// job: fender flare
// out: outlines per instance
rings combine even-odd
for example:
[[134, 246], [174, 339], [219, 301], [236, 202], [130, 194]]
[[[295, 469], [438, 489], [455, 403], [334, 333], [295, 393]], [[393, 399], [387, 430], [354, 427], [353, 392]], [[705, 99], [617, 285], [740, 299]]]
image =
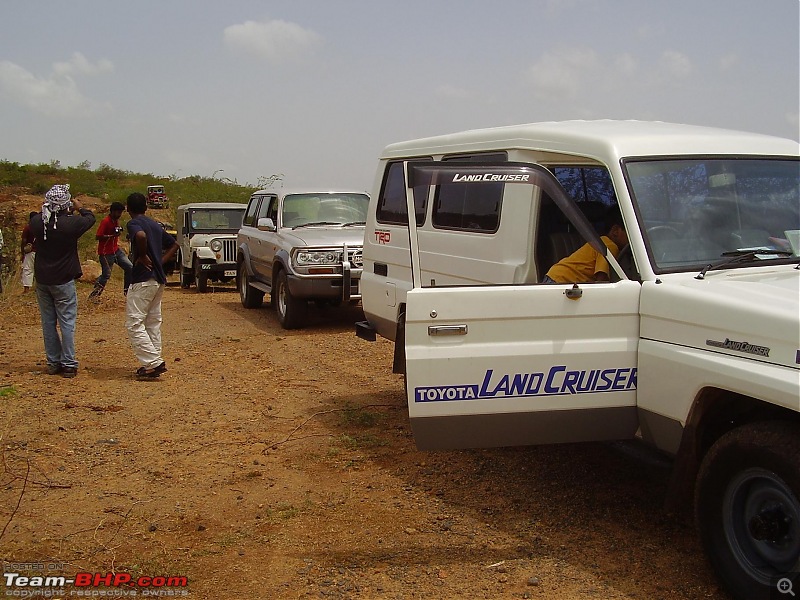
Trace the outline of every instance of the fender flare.
[[194, 253], [200, 261], [207, 261], [216, 262], [216, 257], [214, 252], [208, 247], [204, 246], [200, 246], [192, 249]]
[[246, 244], [241, 244], [238, 249], [237, 263], [243, 264], [246, 272], [249, 277], [255, 277], [255, 273], [252, 268], [251, 262], [251, 258], [249, 248]]
[[284, 249], [279, 249], [276, 253], [274, 258], [272, 271], [273, 277], [273, 283], [275, 276], [278, 272], [281, 269], [285, 270], [289, 275], [294, 273], [291, 262], [291, 258], [288, 252]]

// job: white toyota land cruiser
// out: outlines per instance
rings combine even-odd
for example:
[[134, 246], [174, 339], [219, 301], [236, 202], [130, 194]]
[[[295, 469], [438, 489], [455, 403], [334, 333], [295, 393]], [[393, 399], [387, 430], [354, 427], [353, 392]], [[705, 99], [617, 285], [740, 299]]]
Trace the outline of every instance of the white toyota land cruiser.
[[[636, 438], [675, 457], [669, 503], [694, 498], [696, 521], [709, 559], [729, 593], [739, 599], [768, 598], [781, 582], [785, 589], [800, 573], [800, 151], [797, 142], [760, 135], [665, 123], [599, 121], [534, 124], [472, 131], [390, 145], [380, 159], [365, 235], [362, 299], [367, 320], [356, 327], [360, 338], [375, 339], [375, 333], [396, 341], [395, 369], [406, 373], [409, 416], [417, 445], [424, 449], [484, 447]], [[538, 284], [551, 266], [586, 241], [611, 264], [610, 283]], [[619, 203], [630, 244], [615, 259], [600, 239], [603, 208]]]

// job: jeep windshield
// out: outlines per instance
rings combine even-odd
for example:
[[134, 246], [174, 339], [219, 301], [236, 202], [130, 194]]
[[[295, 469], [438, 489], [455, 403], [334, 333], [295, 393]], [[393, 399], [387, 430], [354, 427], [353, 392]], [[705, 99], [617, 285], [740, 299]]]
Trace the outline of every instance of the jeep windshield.
[[[734, 268], [765, 263], [796, 263], [800, 254], [800, 160], [784, 158], [727, 158], [710, 157], [657, 160], [629, 160], [624, 162], [625, 173], [637, 212], [652, 265], [656, 273], [698, 271], [709, 268]], [[729, 259], [738, 254], [736, 261]]]
[[222, 232], [229, 233], [236, 233], [241, 226], [245, 208], [244, 204], [241, 210], [237, 209], [191, 209], [190, 216], [191, 227], [193, 232], [210, 233]]
[[365, 224], [367, 211], [369, 203], [369, 196], [365, 194], [351, 193], [317, 193], [311, 194], [289, 194], [284, 199], [282, 211], [282, 220], [283, 226], [292, 228], [322, 226], [353, 226]]

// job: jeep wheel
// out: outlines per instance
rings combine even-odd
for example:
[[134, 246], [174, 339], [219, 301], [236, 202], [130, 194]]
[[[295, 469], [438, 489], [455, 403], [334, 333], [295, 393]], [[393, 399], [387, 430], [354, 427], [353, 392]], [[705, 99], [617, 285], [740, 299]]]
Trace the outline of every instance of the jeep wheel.
[[246, 308], [258, 308], [263, 304], [264, 292], [256, 289], [249, 285], [249, 278], [244, 265], [241, 261], [237, 265], [237, 287], [239, 291], [241, 303]]
[[695, 498], [696, 519], [702, 541], [713, 567], [729, 593], [736, 599], [767, 598], [780, 579], [795, 576], [800, 568], [800, 426], [786, 422], [762, 422], [742, 426], [727, 433], [714, 444], [703, 460], [698, 477]]
[[204, 293], [208, 291], [208, 273], [202, 272], [201, 265], [195, 257], [194, 265], [195, 283], [196, 283], [197, 291], [201, 293]]
[[292, 296], [288, 286], [288, 281], [285, 271], [281, 270], [276, 277], [275, 290], [275, 301], [274, 303], [280, 324], [285, 329], [295, 329], [301, 327], [306, 317], [308, 305], [306, 301], [298, 299]]

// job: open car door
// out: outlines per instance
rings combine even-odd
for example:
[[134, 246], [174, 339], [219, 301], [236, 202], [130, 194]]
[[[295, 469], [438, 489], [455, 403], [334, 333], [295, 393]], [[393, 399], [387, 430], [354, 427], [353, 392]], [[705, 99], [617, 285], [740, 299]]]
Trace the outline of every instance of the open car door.
[[587, 219], [548, 170], [539, 165], [519, 163], [480, 164], [408, 163], [406, 167], [408, 214], [414, 214], [413, 187], [417, 185], [462, 185], [497, 180], [509, 185], [536, 185], [549, 195], [588, 242], [605, 255], [621, 279], [614, 283], [421, 287], [419, 249], [415, 219], [409, 220], [413, 288], [407, 295], [405, 338], [407, 396], [411, 426], [419, 449], [485, 447], [633, 438], [638, 427], [636, 403], [640, 283], [628, 280]]

